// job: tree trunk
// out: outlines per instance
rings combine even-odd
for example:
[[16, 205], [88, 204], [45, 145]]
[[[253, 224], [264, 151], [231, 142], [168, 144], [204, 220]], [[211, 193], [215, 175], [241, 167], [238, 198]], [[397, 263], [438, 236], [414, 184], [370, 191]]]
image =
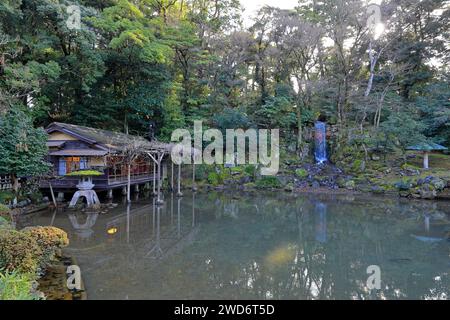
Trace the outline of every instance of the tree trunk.
[[300, 104], [297, 104], [297, 125], [298, 129], [297, 146], [297, 150], [300, 150], [303, 142], [302, 139], [302, 124], [301, 113], [301, 109]]
[[17, 198], [19, 190], [19, 180], [16, 174], [12, 174], [11, 177], [12, 186], [14, 194], [13, 205], [15, 206], [17, 203]]

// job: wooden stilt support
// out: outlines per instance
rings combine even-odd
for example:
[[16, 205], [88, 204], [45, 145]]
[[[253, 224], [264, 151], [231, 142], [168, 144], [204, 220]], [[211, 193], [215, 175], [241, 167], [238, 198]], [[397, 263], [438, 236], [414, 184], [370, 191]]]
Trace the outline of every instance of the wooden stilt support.
[[177, 195], [178, 197], [182, 197], [183, 195], [181, 191], [181, 164], [179, 164], [178, 167], [178, 177], [177, 181], [178, 185], [178, 190]]
[[53, 203], [55, 207], [56, 209], [57, 207], [57, 203], [54, 193], [50, 180], [49, 182], [49, 186], [50, 190]]
[[174, 164], [172, 160], [171, 163], [171, 191], [173, 192], [175, 190], [174, 185]]
[[151, 158], [154, 160], [153, 167], [153, 174], [154, 172], [153, 177], [153, 195], [156, 195], [156, 163], [153, 157]]
[[193, 163], [193, 166], [192, 171], [193, 169], [192, 176], [192, 189], [195, 193], [197, 191], [196, 180], [195, 178], [196, 174], [196, 170], [195, 163]]

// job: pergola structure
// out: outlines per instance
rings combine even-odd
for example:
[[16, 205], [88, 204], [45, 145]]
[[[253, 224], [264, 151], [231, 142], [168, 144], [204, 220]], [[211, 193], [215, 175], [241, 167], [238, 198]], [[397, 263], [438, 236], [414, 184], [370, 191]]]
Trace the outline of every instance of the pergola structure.
[[[152, 147], [146, 150], [142, 150], [143, 154], [147, 155], [153, 162], [154, 167], [153, 192], [157, 197], [156, 204], [160, 205], [164, 203], [161, 197], [161, 187], [163, 176], [162, 168], [162, 164], [164, 157], [171, 154], [175, 144], [167, 144], [161, 143], [157, 141], [152, 141]], [[177, 187], [175, 188], [174, 180], [175, 172], [175, 163], [170, 160], [171, 164], [170, 187], [172, 192], [177, 190], [177, 196], [180, 197], [184, 195], [181, 191], [181, 168], [182, 164], [177, 164]], [[192, 189], [196, 192], [195, 175], [195, 164], [193, 159], [198, 150], [192, 147], [188, 149], [183, 147], [181, 150], [182, 153], [189, 153], [192, 160]]]

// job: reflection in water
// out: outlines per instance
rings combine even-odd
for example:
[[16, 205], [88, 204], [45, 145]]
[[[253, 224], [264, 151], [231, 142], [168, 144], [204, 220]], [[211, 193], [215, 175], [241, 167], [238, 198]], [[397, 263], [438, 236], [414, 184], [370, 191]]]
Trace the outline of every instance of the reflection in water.
[[[82, 239], [88, 239], [92, 236], [94, 232], [92, 229], [96, 222], [98, 217], [98, 213], [88, 213], [84, 224], [80, 224], [79, 220], [78, 222], [78, 217], [74, 214], [71, 213], [67, 215], [72, 226], [78, 236]], [[52, 220], [51, 226], [54, 222]]]
[[316, 241], [323, 243], [327, 242], [327, 235], [326, 216], [326, 212], [327, 208], [325, 204], [321, 202], [317, 202], [315, 206], [316, 228]]
[[[447, 298], [449, 293], [450, 242], [444, 241], [433, 243], [415, 240], [411, 235], [442, 238], [450, 226], [448, 215], [437, 221], [448, 208], [441, 209], [432, 202], [421, 203], [417, 208], [413, 202], [389, 199], [334, 198], [313, 196], [287, 197], [275, 197], [267, 194], [236, 198], [217, 193], [208, 193], [176, 198], [167, 194], [165, 206], [156, 206], [153, 200], [142, 199], [138, 202], [113, 209], [107, 214], [95, 217], [87, 215], [86, 223], [82, 225], [71, 216], [61, 212], [54, 219], [54, 225], [68, 231], [71, 243], [67, 251], [76, 257], [82, 270], [89, 297], [93, 299], [271, 299], [360, 299]], [[379, 265], [382, 273], [382, 290], [370, 291], [365, 286], [367, 278], [366, 270], [369, 265]], [[34, 217], [33, 225], [45, 225], [52, 221], [53, 212]], [[91, 236], [81, 241], [75, 235], [89, 225], [92, 232]], [[430, 212], [425, 218], [425, 231], [423, 212]]]

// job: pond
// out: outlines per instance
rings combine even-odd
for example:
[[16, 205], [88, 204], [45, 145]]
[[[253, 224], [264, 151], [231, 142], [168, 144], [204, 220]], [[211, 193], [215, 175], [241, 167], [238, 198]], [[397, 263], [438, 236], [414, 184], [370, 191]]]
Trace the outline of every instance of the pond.
[[[301, 194], [296, 196], [280, 194], [232, 194], [211, 192], [186, 195], [182, 199], [166, 193], [164, 206], [154, 206], [152, 198], [138, 199], [128, 206], [119, 199], [120, 205], [105, 214], [90, 214], [79, 212], [46, 212], [30, 217], [25, 225], [52, 225], [67, 230], [71, 243], [66, 252], [76, 258], [80, 267], [89, 299], [448, 299], [450, 291], [450, 242], [447, 238], [450, 227], [450, 204], [446, 202], [430, 202], [366, 196]], [[368, 267], [374, 265], [380, 268], [381, 290], [367, 288]]]

